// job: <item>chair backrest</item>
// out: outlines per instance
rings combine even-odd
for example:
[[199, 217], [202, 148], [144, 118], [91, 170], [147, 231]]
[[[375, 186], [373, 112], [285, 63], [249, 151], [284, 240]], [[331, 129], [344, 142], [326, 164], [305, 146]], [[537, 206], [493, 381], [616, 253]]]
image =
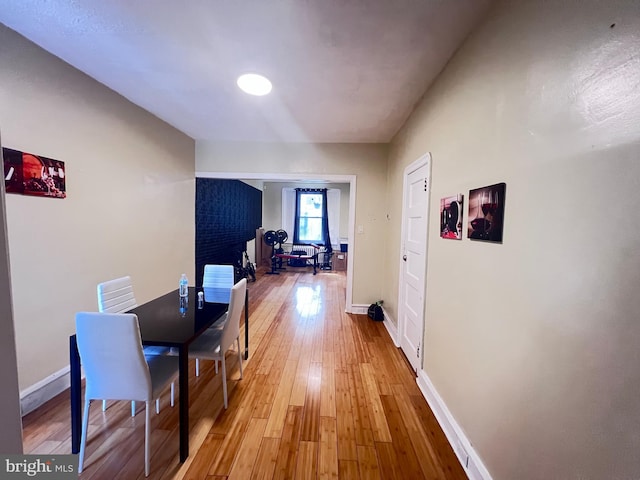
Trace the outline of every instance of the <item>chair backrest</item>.
[[203, 288], [205, 302], [214, 303], [230, 303], [231, 288], [207, 288]]
[[97, 288], [98, 306], [99, 312], [110, 313], [121, 313], [136, 307], [137, 305], [133, 290], [131, 277], [126, 276], [98, 284]]
[[247, 283], [245, 277], [232, 286], [226, 322], [225, 322], [220, 342], [220, 352], [223, 354], [232, 344], [239, 335], [239, 327], [241, 315], [243, 310]]
[[152, 386], [149, 368], [144, 356], [137, 315], [133, 314], [122, 314], [87, 312], [76, 313], [76, 335], [78, 348], [86, 379], [86, 391], [89, 399], [135, 400], [146, 401], [152, 399]]
[[207, 264], [204, 268], [204, 272], [202, 286], [204, 288], [225, 288], [229, 290], [234, 286], [234, 267], [231, 265], [221, 265]]

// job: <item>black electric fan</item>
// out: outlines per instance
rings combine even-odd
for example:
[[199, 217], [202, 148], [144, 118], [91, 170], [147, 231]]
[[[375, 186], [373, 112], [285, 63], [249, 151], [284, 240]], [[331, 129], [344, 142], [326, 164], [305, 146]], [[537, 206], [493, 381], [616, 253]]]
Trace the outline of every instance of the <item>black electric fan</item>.
[[[278, 243], [278, 236], [275, 230], [269, 230], [265, 232], [264, 237], [264, 241], [266, 245], [271, 246], [273, 250], [276, 243]], [[272, 254], [276, 252], [273, 252], [272, 250]]]
[[276, 231], [277, 238], [277, 242], [280, 246], [276, 249], [276, 253], [284, 253], [284, 249], [282, 248], [282, 244], [285, 243], [288, 238], [288, 235], [286, 231], [282, 229], [280, 229]]
[[264, 235], [264, 243], [272, 247], [271, 259], [272, 265], [272, 270], [267, 274], [277, 274], [276, 268], [283, 269], [282, 264], [282, 259], [277, 257], [276, 254], [285, 254], [282, 245], [288, 238], [288, 233], [284, 230], [280, 229], [276, 231], [272, 230], [266, 231]]

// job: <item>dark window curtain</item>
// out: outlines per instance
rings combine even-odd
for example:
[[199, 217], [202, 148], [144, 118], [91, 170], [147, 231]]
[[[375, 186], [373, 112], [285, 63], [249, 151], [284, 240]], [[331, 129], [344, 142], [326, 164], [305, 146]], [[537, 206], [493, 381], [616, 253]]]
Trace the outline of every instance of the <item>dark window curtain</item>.
[[322, 189], [323, 207], [322, 229], [323, 241], [326, 248], [328, 252], [332, 251], [330, 235], [329, 230], [328, 209], [327, 202], [327, 189]]
[[295, 212], [294, 223], [294, 228], [293, 243], [295, 244], [300, 243], [299, 240], [300, 215], [300, 194], [303, 189], [296, 188]]
[[300, 197], [301, 193], [321, 193], [323, 201], [322, 214], [322, 231], [323, 243], [329, 252], [332, 251], [331, 242], [329, 231], [328, 211], [327, 200], [327, 189], [310, 189], [296, 188], [296, 201], [295, 208], [294, 229], [293, 244], [300, 243], [299, 238], [300, 214]]

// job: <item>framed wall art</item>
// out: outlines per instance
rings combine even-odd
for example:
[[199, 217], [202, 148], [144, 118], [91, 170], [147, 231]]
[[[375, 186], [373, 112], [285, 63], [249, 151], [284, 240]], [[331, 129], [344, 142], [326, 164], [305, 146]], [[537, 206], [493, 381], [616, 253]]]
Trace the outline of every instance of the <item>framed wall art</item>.
[[469, 194], [468, 227], [468, 238], [475, 240], [480, 240], [501, 243], [503, 238], [504, 207], [505, 203], [506, 183], [499, 183], [497, 184], [470, 190]]
[[36, 196], [59, 198], [66, 198], [66, 179], [64, 162], [33, 154], [7, 148], [3, 148], [5, 188], [7, 193], [13, 193]]
[[461, 194], [456, 194], [458, 195], [442, 198], [440, 202], [440, 237], [447, 239], [456, 239], [461, 240], [463, 235], [462, 233], [463, 201], [464, 196]]

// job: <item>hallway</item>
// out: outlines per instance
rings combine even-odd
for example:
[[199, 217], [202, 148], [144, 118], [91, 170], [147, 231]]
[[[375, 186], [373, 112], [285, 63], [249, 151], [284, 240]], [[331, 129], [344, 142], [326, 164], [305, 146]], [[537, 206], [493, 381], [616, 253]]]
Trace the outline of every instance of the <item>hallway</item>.
[[[266, 275], [260, 270], [257, 282], [249, 284], [250, 312], [250, 355], [245, 364], [244, 378], [240, 381], [236, 355], [228, 352], [229, 409], [223, 412], [220, 375], [215, 375], [212, 361], [201, 361], [201, 376], [190, 378], [191, 455], [185, 464], [178, 463], [177, 409], [169, 406], [168, 393], [163, 396], [160, 415], [152, 415], [151, 479], [338, 478], [359, 479], [465, 479], [465, 475], [415, 382], [415, 378], [402, 354], [393, 344], [382, 322], [375, 322], [362, 315], [344, 314], [345, 273], [322, 272], [315, 276], [309, 272], [290, 270], [279, 275]], [[144, 415], [140, 404], [136, 416], [132, 419], [128, 402], [111, 402], [106, 412], [102, 412], [97, 402], [92, 406], [89, 437], [83, 479], [143, 479]], [[70, 453], [68, 391], [63, 393], [23, 419], [25, 453]]]

